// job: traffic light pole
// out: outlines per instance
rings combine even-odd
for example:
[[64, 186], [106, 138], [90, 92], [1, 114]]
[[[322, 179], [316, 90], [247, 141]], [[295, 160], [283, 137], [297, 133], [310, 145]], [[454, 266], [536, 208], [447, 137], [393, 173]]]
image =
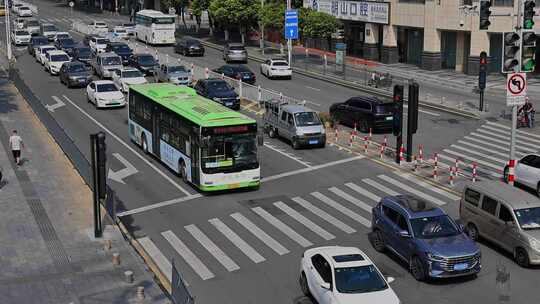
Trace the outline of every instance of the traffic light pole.
[[93, 182], [93, 205], [94, 227], [94, 235], [96, 239], [102, 236], [102, 232], [101, 213], [99, 202], [99, 176], [97, 160], [98, 143], [97, 138], [97, 134], [90, 134], [91, 150], [91, 162]]

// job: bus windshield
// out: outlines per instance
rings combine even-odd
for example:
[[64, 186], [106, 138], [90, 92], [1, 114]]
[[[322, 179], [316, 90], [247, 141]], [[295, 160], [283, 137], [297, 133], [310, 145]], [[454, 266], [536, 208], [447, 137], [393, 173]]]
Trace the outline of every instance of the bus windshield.
[[257, 168], [258, 166], [257, 154], [256, 137], [256, 133], [248, 133], [246, 134], [230, 134], [211, 136], [208, 147], [201, 149], [202, 169], [204, 173], [231, 172]]

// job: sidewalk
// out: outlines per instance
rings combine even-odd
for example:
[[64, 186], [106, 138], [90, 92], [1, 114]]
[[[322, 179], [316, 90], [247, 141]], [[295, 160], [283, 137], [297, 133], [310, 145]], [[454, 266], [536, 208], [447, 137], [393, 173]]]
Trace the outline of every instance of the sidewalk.
[[[108, 221], [104, 219], [104, 237], [96, 240], [93, 235], [92, 196], [88, 187], [13, 85], [3, 75], [0, 79], [0, 140], [3, 151], [0, 155], [0, 165], [3, 169], [4, 180], [0, 186], [0, 203], [2, 209], [0, 219], [0, 303], [49, 303], [53, 304], [88, 303], [170, 303], [156, 283], [142, 261], [128, 244], [115, 226], [107, 225]], [[13, 162], [8, 144], [8, 137], [13, 129], [17, 129], [25, 144], [22, 166], [18, 167]], [[133, 271], [135, 281], [130, 284], [124, 281], [124, 273], [127, 269]], [[137, 300], [137, 289], [143, 285], [146, 299]], [[113, 253], [119, 253], [121, 263], [117, 267], [112, 264]], [[105, 240], [111, 240], [110, 250], [105, 247]]]

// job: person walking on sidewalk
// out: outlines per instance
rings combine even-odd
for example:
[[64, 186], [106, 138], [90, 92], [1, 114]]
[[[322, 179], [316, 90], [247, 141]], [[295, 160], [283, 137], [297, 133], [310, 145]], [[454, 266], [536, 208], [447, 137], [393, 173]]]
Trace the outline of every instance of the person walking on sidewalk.
[[9, 144], [12, 151], [13, 157], [14, 158], [17, 165], [21, 164], [20, 158], [21, 160], [21, 149], [24, 148], [24, 144], [20, 136], [18, 135], [17, 130], [13, 130], [12, 134], [9, 139]]

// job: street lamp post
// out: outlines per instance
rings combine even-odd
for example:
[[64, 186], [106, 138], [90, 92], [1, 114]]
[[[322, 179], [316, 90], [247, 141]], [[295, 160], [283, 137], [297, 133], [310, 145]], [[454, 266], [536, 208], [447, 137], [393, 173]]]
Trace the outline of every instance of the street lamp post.
[[[288, 47], [288, 58], [289, 66], [292, 67], [292, 39], [288, 39], [287, 43]], [[287, 10], [290, 10], [291, 8], [291, 0], [287, 0]]]
[[6, 33], [6, 43], [7, 57], [10, 62], [12, 59], [12, 52], [10, 34], [11, 36], [10, 30], [11, 32], [10, 26], [11, 28], [10, 19], [10, 10], [9, 6], [6, 6], [5, 9], [6, 13], [5, 13]]
[[[264, 25], [261, 18], [260, 23], [260, 36], [261, 34], [260, 41], [260, 48], [262, 51], [263, 56], [264, 54]], [[264, 5], [264, 0], [261, 0], [261, 12]]]

